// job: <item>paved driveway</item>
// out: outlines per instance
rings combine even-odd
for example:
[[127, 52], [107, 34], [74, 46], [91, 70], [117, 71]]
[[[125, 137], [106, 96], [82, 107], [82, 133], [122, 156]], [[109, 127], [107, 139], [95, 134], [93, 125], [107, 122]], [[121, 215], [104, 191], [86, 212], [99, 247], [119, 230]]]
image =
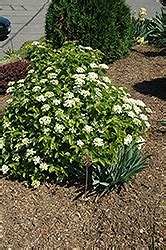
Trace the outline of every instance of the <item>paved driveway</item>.
[[[45, 16], [48, 6], [48, 0], [0, 0], [0, 16], [3, 16], [11, 20], [12, 24], [12, 31], [9, 37], [6, 41], [0, 42], [0, 48], [4, 50], [11, 49], [17, 49], [26, 41], [34, 40], [44, 36], [44, 30]], [[155, 12], [159, 10], [161, 6], [158, 0], [126, 0], [131, 7], [133, 12], [138, 10], [141, 7], [145, 7], [148, 11], [148, 15], [151, 17]], [[11, 41], [10, 39], [13, 37]]]

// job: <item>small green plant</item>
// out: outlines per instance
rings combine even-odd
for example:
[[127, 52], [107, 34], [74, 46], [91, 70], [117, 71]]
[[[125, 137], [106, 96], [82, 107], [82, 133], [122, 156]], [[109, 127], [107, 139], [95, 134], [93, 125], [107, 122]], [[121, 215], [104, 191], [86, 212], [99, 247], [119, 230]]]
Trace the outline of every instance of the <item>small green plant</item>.
[[130, 181], [131, 181], [132, 177], [139, 173], [140, 172], [144, 169], [147, 162], [147, 160], [149, 156], [142, 155], [139, 149], [139, 145], [135, 143], [131, 143], [129, 146], [125, 146], [120, 150], [117, 161], [115, 164], [109, 167], [104, 167], [98, 166], [92, 170], [93, 174], [92, 179], [92, 185], [93, 189], [102, 190], [106, 192], [112, 188], [117, 187], [121, 185]]
[[113, 0], [80, 0], [65, 0], [61, 1], [53, 0], [48, 9], [46, 17], [46, 23], [45, 27], [46, 33], [46, 38], [52, 42], [54, 48], [59, 48], [67, 40], [78, 40], [81, 45], [86, 46], [90, 46], [94, 49], [100, 49], [104, 54], [104, 58], [105, 62], [111, 62], [122, 57], [127, 54], [130, 50], [133, 44], [132, 32], [132, 22], [129, 7], [126, 5], [124, 0], [115, 1]]
[[119, 155], [124, 145], [129, 147], [132, 142], [142, 141], [141, 137], [149, 127], [147, 114], [148, 110], [142, 101], [131, 98], [124, 88], [117, 88], [113, 86], [111, 80], [107, 75], [108, 65], [101, 63], [102, 53], [98, 50], [94, 50], [90, 47], [84, 47], [76, 42], [67, 42], [60, 50], [55, 50], [38, 42], [33, 42], [30, 55], [31, 61], [33, 68], [29, 70], [28, 74], [25, 79], [20, 80], [16, 82], [10, 82], [7, 92], [11, 94], [14, 98], [8, 99], [8, 107], [4, 116], [3, 132], [3, 163], [2, 170], [4, 174], [14, 175], [16, 177], [27, 182], [34, 187], [39, 186], [42, 181], [48, 178], [54, 178], [57, 182], [72, 181], [79, 182], [85, 180], [85, 170], [89, 166], [93, 167], [93, 173], [99, 168], [108, 170], [114, 166], [118, 168], [119, 164]]

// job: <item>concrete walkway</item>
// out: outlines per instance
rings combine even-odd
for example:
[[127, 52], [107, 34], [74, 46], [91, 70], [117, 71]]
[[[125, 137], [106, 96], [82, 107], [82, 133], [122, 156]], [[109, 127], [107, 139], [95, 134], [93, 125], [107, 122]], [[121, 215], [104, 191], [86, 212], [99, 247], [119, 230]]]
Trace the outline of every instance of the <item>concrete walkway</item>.
[[[44, 36], [45, 15], [47, 11], [48, 5], [48, 0], [0, 0], [0, 16], [6, 17], [7, 18], [11, 21], [12, 25], [12, 30], [10, 34], [8, 39], [2, 42], [1, 40], [0, 44], [0, 48], [4, 50], [11, 49], [16, 49], [20, 47], [24, 42], [32, 40], [36, 40]], [[13, 37], [11, 41], [9, 40]]]
[[[0, 41], [0, 49], [5, 51], [9, 49], [16, 49], [20, 47], [24, 42], [33, 40], [37, 40], [45, 35], [44, 29], [45, 23], [45, 16], [49, 4], [49, 0], [0, 0], [0, 16], [3, 16], [11, 20], [12, 24], [12, 31], [10, 34], [8, 39], [4, 41]], [[160, 10], [161, 5], [158, 0], [125, 0], [131, 6], [132, 12], [137, 11], [141, 7], [147, 8], [149, 17], [154, 16], [155, 12]]]

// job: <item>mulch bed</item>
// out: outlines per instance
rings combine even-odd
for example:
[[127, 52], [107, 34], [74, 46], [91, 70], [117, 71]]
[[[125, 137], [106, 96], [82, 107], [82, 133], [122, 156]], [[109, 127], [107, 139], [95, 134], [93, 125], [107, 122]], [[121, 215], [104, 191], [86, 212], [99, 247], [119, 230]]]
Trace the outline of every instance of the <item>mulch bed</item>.
[[[115, 190], [107, 194], [95, 202], [95, 196], [93, 195], [87, 198], [81, 196], [77, 198], [78, 192], [77, 187], [63, 187], [49, 183], [45, 183], [37, 190], [32, 190], [27, 188], [21, 183], [2, 178], [2, 182], [3, 192], [2, 196], [3, 214], [3, 237], [2, 244], [3, 248], [20, 249], [109, 249], [113, 247], [120, 249], [127, 249], [131, 248], [142, 249], [155, 249], [160, 249], [164, 248], [164, 230], [163, 219], [164, 197], [163, 185], [164, 171], [164, 150], [165, 128], [158, 125], [157, 121], [164, 119], [164, 104], [166, 97], [166, 58], [160, 55], [159, 50], [148, 46], [137, 46], [129, 56], [110, 65], [110, 74], [116, 86], [125, 86], [133, 98], [138, 98], [142, 100], [152, 109], [153, 113], [150, 120], [151, 127], [144, 150], [152, 155], [147, 168], [135, 178], [133, 183], [126, 185], [119, 191]], [[5, 104], [6, 96], [1, 98], [3, 105]]]

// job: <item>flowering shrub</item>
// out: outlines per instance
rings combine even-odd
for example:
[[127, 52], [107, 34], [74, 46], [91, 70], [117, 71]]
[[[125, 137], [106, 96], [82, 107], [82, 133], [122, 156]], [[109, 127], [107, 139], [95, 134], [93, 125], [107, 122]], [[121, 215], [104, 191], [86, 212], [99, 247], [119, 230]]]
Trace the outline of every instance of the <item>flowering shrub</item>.
[[52, 176], [59, 182], [74, 179], [75, 182], [85, 179], [85, 167], [91, 166], [93, 176], [93, 169], [116, 166], [117, 160], [122, 147], [127, 147], [134, 142], [143, 142], [142, 134], [149, 128], [149, 124], [147, 114], [148, 110], [143, 102], [139, 100], [132, 99], [123, 87], [117, 88], [113, 86], [111, 80], [107, 75], [108, 66], [101, 63], [102, 55], [100, 51], [87, 47], [80, 46], [76, 43], [66, 43], [60, 50], [53, 50], [34, 41], [31, 55], [31, 59], [34, 68], [29, 70], [27, 77], [23, 80], [10, 82], [8, 90], [15, 98], [8, 101], [8, 107], [4, 119], [3, 155], [4, 159], [2, 170], [5, 175], [7, 173], [29, 182], [33, 187], [37, 187], [43, 180]]
[[30, 63], [26, 60], [20, 60], [18, 61], [4, 65], [0, 66], [0, 94], [5, 93], [6, 89], [7, 89], [7, 85], [9, 81], [18, 81], [20, 79], [25, 78], [26, 75], [28, 71], [29, 65]]

